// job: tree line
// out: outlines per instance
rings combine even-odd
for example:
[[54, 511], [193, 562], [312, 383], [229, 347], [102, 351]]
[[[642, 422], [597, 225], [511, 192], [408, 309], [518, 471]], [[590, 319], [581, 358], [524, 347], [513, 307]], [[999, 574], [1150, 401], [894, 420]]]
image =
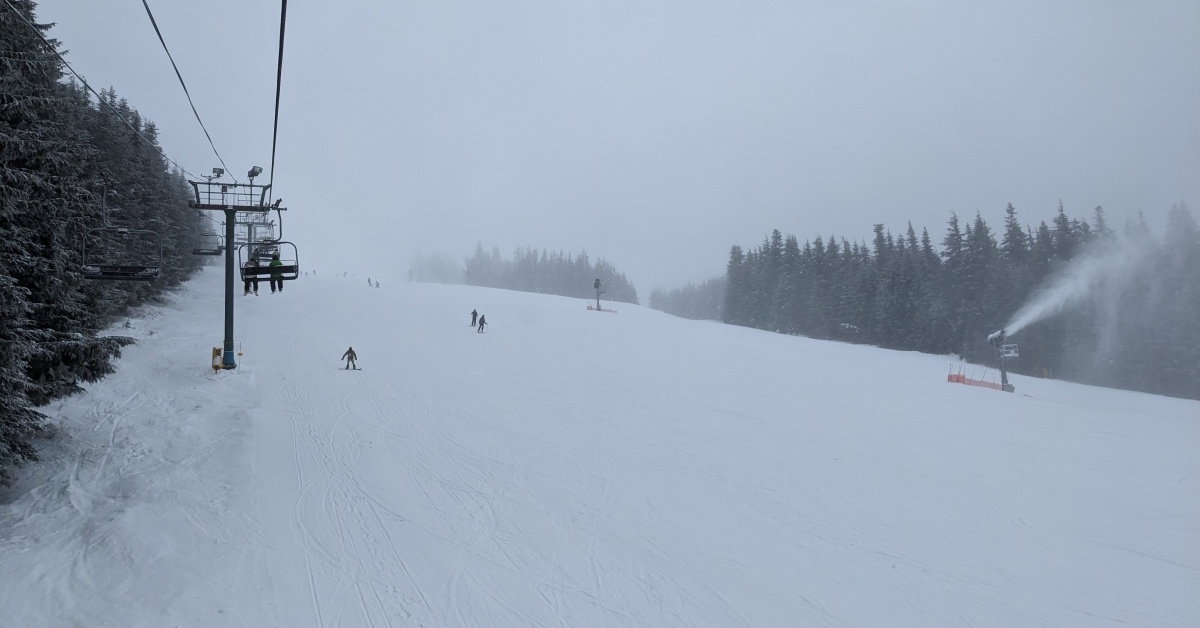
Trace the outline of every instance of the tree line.
[[680, 288], [668, 289], [658, 288], [652, 289], [649, 298], [649, 307], [680, 317], [697, 320], [723, 320], [723, 312], [725, 301], [726, 277], [720, 276], [703, 281], [698, 285], [690, 283]]
[[611, 264], [601, 258], [591, 261], [585, 251], [575, 256], [561, 251], [549, 253], [532, 248], [518, 248], [511, 259], [504, 259], [496, 246], [488, 254], [479, 242], [473, 255], [465, 261], [464, 279], [468, 284], [514, 290], [584, 298], [595, 298], [594, 281], [600, 278], [605, 300], [638, 304], [638, 297], [634, 285]]
[[[45, 418], [36, 407], [81, 390], [80, 382], [93, 382], [114, 371], [113, 362], [132, 338], [99, 334], [131, 307], [147, 302], [190, 277], [203, 263], [190, 252], [211, 223], [186, 206], [192, 193], [182, 173], [171, 170], [156, 147], [157, 128], [112, 89], [103, 90], [98, 103], [83, 86], [63, 80], [62, 62], [54, 52], [55, 40], [44, 41], [25, 21], [36, 24], [32, 1], [14, 0], [0, 11], [0, 347], [0, 484], [10, 483], [13, 465], [36, 457], [33, 440], [46, 429]], [[89, 281], [81, 276], [84, 246], [94, 251], [137, 246], [143, 255], [151, 251], [157, 264], [159, 251], [99, 230], [107, 224], [155, 232], [161, 241], [160, 278], [153, 282]], [[49, 26], [36, 26], [44, 36]]]
[[1155, 238], [1140, 215], [1118, 235], [1109, 227], [1102, 207], [1095, 208], [1091, 222], [1068, 216], [1061, 204], [1049, 225], [1044, 220], [1035, 228], [1022, 224], [1010, 203], [998, 236], [980, 213], [965, 225], [953, 213], [937, 247], [926, 229], [918, 235], [910, 223], [898, 235], [876, 223], [871, 242], [817, 237], [801, 244], [795, 236], [773, 231], [759, 246], [748, 249], [733, 245], [726, 265], [723, 322], [789, 334], [939, 354], [957, 354], [973, 362], [995, 364], [995, 351], [987, 342], [986, 335], [1003, 327], [1039, 286], [1069, 270], [1072, 260], [1116, 254], [1118, 249], [1135, 251], [1130, 263], [1094, 280], [1085, 295], [1019, 332], [1020, 358], [1007, 364], [1015, 372], [1190, 398], [1200, 398], [1200, 230], [1185, 204], [1174, 205], [1168, 213], [1164, 237]]

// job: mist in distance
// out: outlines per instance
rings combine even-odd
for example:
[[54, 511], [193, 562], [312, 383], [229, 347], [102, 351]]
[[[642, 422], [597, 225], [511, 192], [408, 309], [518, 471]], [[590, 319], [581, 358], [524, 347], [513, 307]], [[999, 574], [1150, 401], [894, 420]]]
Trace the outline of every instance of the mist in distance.
[[[938, 234], [950, 213], [996, 215], [1011, 201], [1031, 222], [1049, 218], [1060, 200], [1076, 215], [1102, 204], [1115, 225], [1142, 210], [1156, 229], [1173, 202], [1197, 203], [1200, 165], [1200, 6], [1194, 2], [1009, 4], [987, 7], [940, 1], [913, 3], [505, 3], [372, 4], [354, 1], [336, 7], [296, 5], [289, 8], [275, 177], [276, 195], [286, 198], [285, 237], [298, 243], [308, 266], [399, 280], [414, 256], [468, 257], [478, 241], [509, 256], [519, 247], [580, 252], [611, 261], [643, 294], [721, 275], [730, 245], [756, 242], [771, 231], [864, 239], [878, 221], [897, 231], [908, 221]], [[242, 174], [252, 165], [270, 166], [276, 39], [278, 8], [219, 0], [201, 12], [167, 2], [155, 8], [157, 19], [230, 172]], [[141, 8], [70, 0], [39, 7], [78, 69], [99, 85], [113, 85], [159, 126], [165, 150], [196, 175], [216, 164]]]

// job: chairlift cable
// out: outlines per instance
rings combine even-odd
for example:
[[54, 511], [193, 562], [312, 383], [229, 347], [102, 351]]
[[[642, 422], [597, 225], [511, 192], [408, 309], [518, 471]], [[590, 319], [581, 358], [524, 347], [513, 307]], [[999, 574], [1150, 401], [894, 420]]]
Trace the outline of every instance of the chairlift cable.
[[269, 189], [268, 196], [269, 202], [273, 197], [273, 180], [275, 162], [277, 138], [279, 115], [279, 109], [281, 89], [282, 66], [284, 51], [286, 16], [287, 0], [282, 0], [280, 27], [278, 60], [277, 63], [277, 76], [276, 93], [274, 115], [274, 126], [273, 130], [271, 163], [269, 177], [269, 183], [272, 187]]
[[4, 0], [5, 4], [13, 11], [17, 18], [31, 28], [34, 32], [59, 59], [75, 78], [90, 92], [97, 97], [98, 102], [109, 108], [112, 112], [142, 140], [154, 149], [168, 162], [190, 177], [195, 178], [195, 176], [167, 155], [159, 145], [145, 137], [140, 130], [127, 119], [114, 107], [103, 98], [66, 60], [53, 44], [44, 36], [39, 27], [31, 22], [8, 0]]
[[[232, 173], [224, 162], [216, 148], [210, 135], [202, 121], [195, 107], [183, 78], [169, 50], [148, 4], [147, 0], [142, 0], [147, 14], [156, 33], [168, 57], [186, 96], [190, 106], [213, 150], [225, 171], [230, 173], [230, 176], [233, 177]], [[233, 181], [237, 181], [236, 176]]]

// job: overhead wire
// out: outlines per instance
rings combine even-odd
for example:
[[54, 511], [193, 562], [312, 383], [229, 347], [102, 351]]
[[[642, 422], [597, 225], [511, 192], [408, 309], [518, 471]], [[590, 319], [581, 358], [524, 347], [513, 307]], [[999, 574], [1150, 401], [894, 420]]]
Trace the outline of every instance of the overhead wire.
[[284, 52], [287, 0], [282, 0], [277, 68], [277, 79], [275, 100], [274, 119], [271, 159], [269, 178], [269, 199], [273, 198], [273, 179], [275, 163], [281, 88], [282, 65]]
[[11, 9], [18, 19], [30, 27], [33, 31], [59, 59], [75, 78], [90, 92], [96, 96], [98, 101], [109, 108], [115, 116], [133, 131], [136, 135], [153, 148], [168, 162], [190, 177], [196, 178], [195, 176], [167, 155], [159, 145], [147, 138], [142, 133], [132, 122], [124, 117], [113, 105], [109, 103], [71, 66], [57, 49], [42, 33], [38, 26], [31, 22], [8, 0], [4, 0], [5, 4]]
[[237, 183], [237, 179], [232, 173], [221, 157], [193, 102], [185, 82], [167, 46], [150, 8], [147, 0], [142, 0], [147, 14], [164, 50], [168, 57], [186, 96], [190, 106], [207, 139], [214, 153], [225, 170]]

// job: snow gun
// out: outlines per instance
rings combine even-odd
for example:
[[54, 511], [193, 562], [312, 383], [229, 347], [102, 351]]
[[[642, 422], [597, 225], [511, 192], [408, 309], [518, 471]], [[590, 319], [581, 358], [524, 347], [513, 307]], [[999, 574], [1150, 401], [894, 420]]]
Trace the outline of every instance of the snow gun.
[[1015, 344], [1007, 344], [1007, 334], [1005, 329], [1000, 329], [987, 336], [988, 343], [996, 350], [1001, 374], [1002, 390], [1009, 392], [1015, 392], [1015, 387], [1008, 382], [1007, 371], [1005, 364], [1006, 359], [1018, 357], [1018, 346]]

